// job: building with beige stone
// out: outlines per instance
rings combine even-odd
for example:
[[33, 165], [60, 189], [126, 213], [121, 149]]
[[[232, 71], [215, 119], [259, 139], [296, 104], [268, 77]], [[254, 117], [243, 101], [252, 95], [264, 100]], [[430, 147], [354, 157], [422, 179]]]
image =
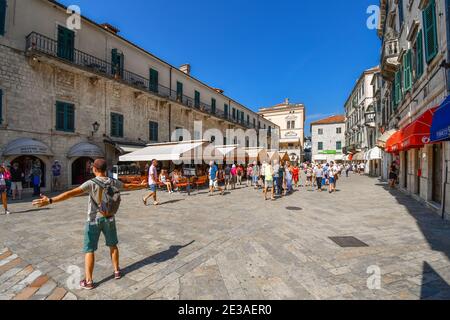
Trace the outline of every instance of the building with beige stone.
[[284, 101], [286, 102], [270, 107], [262, 108], [258, 111], [261, 116], [277, 125], [279, 127], [280, 131], [279, 147], [280, 153], [287, 153], [292, 161], [299, 162], [304, 161], [304, 141], [305, 137], [304, 134], [305, 114], [306, 110], [304, 104], [294, 104], [289, 102], [289, 98]]
[[[1, 0], [0, 16], [0, 161], [18, 162], [27, 175], [25, 188], [31, 187], [28, 175], [33, 165], [40, 164], [43, 171], [43, 191], [50, 190], [51, 166], [55, 159], [62, 163], [62, 187], [77, 186], [89, 177], [92, 160], [97, 157], [106, 157], [109, 166], [116, 164], [120, 155], [143, 147], [150, 143], [206, 138], [219, 144], [239, 143], [251, 147], [267, 144], [266, 135], [252, 140], [239, 141], [233, 136], [226, 136], [227, 129], [259, 129], [263, 132], [273, 130], [276, 125], [224, 94], [222, 90], [209, 86], [191, 75], [189, 65], [176, 68], [121, 36], [118, 29], [108, 24], [99, 24], [85, 17], [80, 17], [81, 27], [73, 30], [68, 22], [74, 13], [55, 1], [43, 0]], [[215, 134], [205, 138], [204, 133], [215, 128]], [[202, 125], [193, 125], [196, 121]]]

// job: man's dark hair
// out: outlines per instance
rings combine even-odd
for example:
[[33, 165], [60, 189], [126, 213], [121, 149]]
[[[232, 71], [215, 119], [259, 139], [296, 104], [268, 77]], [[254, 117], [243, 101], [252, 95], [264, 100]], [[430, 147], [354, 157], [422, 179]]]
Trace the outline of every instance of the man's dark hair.
[[94, 165], [93, 165], [95, 168], [103, 173], [105, 173], [107, 170], [107, 163], [105, 159], [97, 159], [94, 161]]

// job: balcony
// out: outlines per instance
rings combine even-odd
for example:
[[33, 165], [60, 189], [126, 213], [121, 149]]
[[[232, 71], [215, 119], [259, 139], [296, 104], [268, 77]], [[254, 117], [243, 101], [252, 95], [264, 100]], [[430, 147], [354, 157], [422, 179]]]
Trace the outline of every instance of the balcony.
[[394, 38], [385, 41], [383, 47], [381, 63], [381, 71], [383, 78], [388, 81], [393, 81], [395, 74], [398, 70], [400, 66], [398, 59], [400, 53], [399, 42], [398, 38]]
[[214, 110], [210, 105], [200, 102], [199, 104], [195, 99], [161, 85], [151, 83], [150, 80], [127, 70], [121, 69], [106, 61], [76, 49], [67, 50], [60, 47], [57, 41], [32, 31], [26, 38], [26, 51], [27, 55], [42, 54], [77, 67], [85, 71], [93, 73], [110, 79], [132, 87], [136, 89], [180, 104], [193, 110], [196, 110], [210, 116], [237, 124], [247, 128], [254, 127], [244, 122], [231, 120], [231, 118], [221, 110]]

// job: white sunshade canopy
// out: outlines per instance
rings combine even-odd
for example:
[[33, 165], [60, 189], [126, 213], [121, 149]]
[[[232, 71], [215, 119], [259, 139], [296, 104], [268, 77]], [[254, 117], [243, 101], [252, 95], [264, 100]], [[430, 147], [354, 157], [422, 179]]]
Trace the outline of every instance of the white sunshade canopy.
[[195, 153], [196, 149], [204, 146], [208, 141], [198, 141], [190, 141], [174, 143], [166, 143], [150, 145], [142, 149], [120, 157], [118, 158], [122, 162], [129, 162], [150, 161], [154, 159], [161, 161], [169, 161], [192, 160], [202, 156], [201, 152]]
[[382, 158], [382, 151], [379, 147], [375, 147], [367, 152], [367, 160], [381, 160]]
[[35, 139], [27, 138], [21, 138], [16, 140], [15, 140], [8, 144], [5, 148], [3, 152], [3, 156], [15, 156], [26, 155], [39, 156], [37, 155], [44, 156], [53, 156], [53, 152], [47, 145], [40, 141]]
[[130, 145], [122, 144], [117, 144], [117, 147], [122, 154], [124, 154], [131, 153], [136, 151], [141, 150], [146, 147], [142, 146]]
[[85, 157], [96, 158], [100, 158], [104, 157], [104, 152], [96, 145], [90, 143], [84, 142], [76, 145], [71, 148], [68, 154], [68, 158]]
[[397, 131], [395, 130], [390, 130], [386, 132], [381, 136], [381, 137], [377, 139], [377, 145], [382, 148], [385, 148], [386, 143], [389, 138]]
[[341, 154], [336, 154], [335, 157], [335, 161], [341, 161], [345, 160], [345, 156]]

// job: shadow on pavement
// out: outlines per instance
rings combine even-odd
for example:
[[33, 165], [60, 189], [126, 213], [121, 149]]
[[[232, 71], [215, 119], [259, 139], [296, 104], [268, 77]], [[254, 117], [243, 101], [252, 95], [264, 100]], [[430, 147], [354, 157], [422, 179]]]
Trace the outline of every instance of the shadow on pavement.
[[[138, 270], [141, 268], [151, 264], [156, 264], [171, 260], [178, 255], [180, 250], [189, 246], [193, 244], [196, 241], [194, 240], [189, 243], [183, 246], [179, 245], [175, 246], [171, 246], [168, 250], [163, 251], [132, 264], [121, 270], [123, 276]], [[111, 276], [100, 281], [95, 285], [99, 286], [115, 278]]]
[[[429, 245], [432, 250], [442, 252], [450, 260], [450, 231], [449, 223], [441, 219], [423, 204], [414, 199], [410, 196], [397, 189], [392, 189], [386, 184], [379, 183], [376, 185], [381, 186], [395, 198], [399, 204], [405, 207], [410, 215], [415, 219], [417, 224]], [[432, 297], [445, 297], [450, 300], [450, 285], [435, 271], [430, 263], [424, 261], [422, 277], [421, 299], [435, 299]], [[430, 277], [437, 280], [430, 281]]]

